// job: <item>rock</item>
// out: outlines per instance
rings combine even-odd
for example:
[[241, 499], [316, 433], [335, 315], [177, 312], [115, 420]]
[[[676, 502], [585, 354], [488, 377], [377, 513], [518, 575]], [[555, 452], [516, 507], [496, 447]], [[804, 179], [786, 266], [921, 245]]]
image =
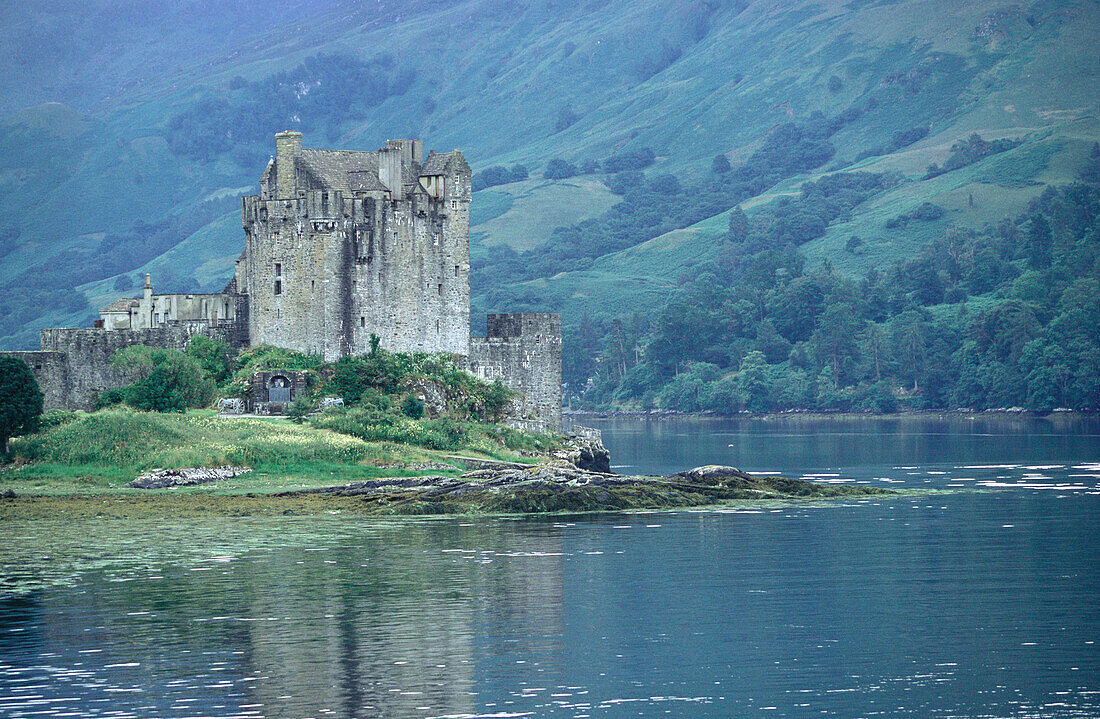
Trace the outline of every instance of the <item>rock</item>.
[[603, 446], [601, 432], [597, 429], [578, 426], [574, 426], [570, 431], [562, 448], [553, 452], [553, 458], [567, 462], [581, 470], [610, 474], [610, 452]]
[[144, 474], [127, 484], [130, 488], [155, 489], [202, 484], [231, 478], [253, 471], [249, 468], [225, 466], [216, 468], [208, 468], [158, 469]]
[[718, 465], [706, 465], [666, 476], [666, 479], [691, 482], [712, 485], [727, 483], [731, 480], [742, 480], [753, 481], [754, 477], [734, 467]]

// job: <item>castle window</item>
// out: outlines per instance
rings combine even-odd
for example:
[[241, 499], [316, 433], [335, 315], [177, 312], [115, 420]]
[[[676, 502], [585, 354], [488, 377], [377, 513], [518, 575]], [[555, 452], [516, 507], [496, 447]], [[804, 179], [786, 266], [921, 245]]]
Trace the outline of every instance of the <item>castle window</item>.
[[444, 295], [443, 294], [443, 286], [441, 283], [437, 285], [437, 291], [440, 296]]
[[281, 275], [281, 263], [274, 263], [274, 268], [276, 277], [280, 277]]
[[159, 324], [160, 320], [160, 313], [156, 313], [154, 316], [155, 322]]
[[440, 322], [441, 321], [437, 320], [435, 322], [435, 327], [437, 334], [440, 330]]
[[315, 281], [312, 281], [311, 279], [311, 291], [314, 291], [315, 293]]
[[456, 211], [457, 207], [457, 201], [453, 199], [452, 198], [451, 205], [451, 209]]
[[361, 326], [360, 324], [361, 327], [365, 327], [365, 318], [366, 317], [362, 316], [360, 318]]
[[454, 275], [455, 277], [459, 277], [460, 268], [458, 265], [454, 266]]
[[281, 280], [275, 280], [274, 287], [274, 295], [280, 295], [282, 291]]

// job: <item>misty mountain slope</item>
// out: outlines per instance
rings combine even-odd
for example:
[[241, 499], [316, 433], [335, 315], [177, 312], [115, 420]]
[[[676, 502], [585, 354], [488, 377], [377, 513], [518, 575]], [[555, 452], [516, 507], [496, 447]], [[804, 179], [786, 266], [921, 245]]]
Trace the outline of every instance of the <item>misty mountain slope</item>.
[[[787, 173], [756, 202], [832, 170], [897, 171], [905, 181], [831, 226], [804, 251], [853, 274], [916, 245], [936, 226], [979, 224], [1016, 211], [1045, 184], [1074, 176], [1097, 135], [1097, 60], [1091, 48], [1100, 13], [1093, 2], [1057, 2], [1023, 7], [985, 1], [962, 4], [934, 0], [882, 3], [604, 1], [600, 2], [469, 0], [462, 2], [384, 3], [370, 9], [333, 3], [287, 3], [231, 32], [220, 21], [177, 52], [164, 52], [184, 24], [206, 18], [196, 6], [172, 12], [150, 11], [140, 33], [107, 33], [93, 63], [65, 75], [55, 53], [37, 57], [18, 44], [0, 48], [25, 66], [25, 78], [65, 77], [31, 92], [10, 76], [0, 83], [0, 95], [12, 102], [58, 98], [83, 111], [48, 104], [5, 117], [0, 133], [0, 231], [6, 232], [0, 267], [0, 346], [33, 346], [38, 326], [80, 323], [142, 271], [163, 275], [157, 287], [213, 288], [228, 278], [242, 236], [222, 198], [254, 185], [279, 129], [302, 128], [306, 146], [375, 149], [386, 137], [417, 136], [438, 150], [460, 147], [476, 169], [521, 162], [537, 173], [552, 158], [601, 161], [620, 152], [650, 147], [657, 157], [648, 174], [675, 173], [686, 187], [707, 176], [713, 156], [723, 153], [736, 168], [767, 143], [770, 131], [786, 122], [809, 127], [823, 118], [843, 118], [828, 140], [836, 153], [825, 165]], [[472, 228], [475, 255], [505, 245], [521, 251], [544, 243], [551, 229], [600, 216], [616, 199], [595, 185], [603, 175], [482, 190], [488, 219]], [[573, 291], [515, 289], [500, 296], [546, 297], [524, 306], [558, 310], [563, 297], [584, 294], [594, 305], [647, 307], [662, 296], [628, 263], [617, 269], [617, 253], [592, 265], [602, 282], [546, 278], [534, 285], [577, 285]], [[944, 161], [954, 143], [976, 131], [988, 139], [1025, 138], [1017, 152], [1042, 144], [1045, 166], [1006, 180], [1012, 169], [972, 166], [924, 182], [927, 164]], [[70, 6], [59, 17], [48, 8], [26, 7], [8, 28], [88, 23], [102, 7]], [[886, 233], [884, 221], [919, 204], [926, 193], [949, 211], [938, 225], [913, 223]], [[702, 241], [667, 250], [655, 267], [670, 277], [714, 252]], [[288, 105], [268, 101], [260, 119], [246, 122], [248, 102], [290, 96]], [[338, 86], [356, 62], [370, 83]], [[903, 147], [891, 146], [897, 135], [926, 129], [925, 138]], [[496, 310], [489, 287], [473, 287], [483, 308]], [[855, 255], [842, 249], [851, 235], [861, 236], [866, 251]], [[229, 8], [227, 19], [262, 10], [243, 2]], [[57, 267], [82, 267], [67, 276]]]

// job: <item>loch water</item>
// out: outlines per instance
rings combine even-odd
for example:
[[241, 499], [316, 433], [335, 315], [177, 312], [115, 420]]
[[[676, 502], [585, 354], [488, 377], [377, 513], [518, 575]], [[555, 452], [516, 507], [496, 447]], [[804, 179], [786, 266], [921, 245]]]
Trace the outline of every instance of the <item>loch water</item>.
[[0, 529], [0, 716], [207, 717], [985, 717], [1100, 717], [1100, 420], [1090, 418], [925, 417], [827, 420], [792, 417], [769, 420], [597, 420], [619, 472], [662, 473], [711, 462], [826, 481], [922, 491], [857, 501], [734, 509], [557, 517], [378, 521], [340, 515], [166, 521], [102, 519], [83, 522], [10, 522]]

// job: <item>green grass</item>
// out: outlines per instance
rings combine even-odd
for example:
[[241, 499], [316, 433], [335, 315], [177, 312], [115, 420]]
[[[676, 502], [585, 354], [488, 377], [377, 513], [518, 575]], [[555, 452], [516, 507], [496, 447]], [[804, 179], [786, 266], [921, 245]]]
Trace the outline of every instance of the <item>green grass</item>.
[[[441, 462], [450, 450], [478, 456], [517, 460], [516, 453], [508, 448], [546, 448], [550, 438], [532, 443], [527, 434], [485, 425], [463, 424], [466, 442], [455, 442], [442, 451], [386, 439], [365, 440], [348, 434], [278, 418], [225, 418], [208, 409], [180, 414], [158, 414], [116, 409], [90, 413], [73, 413], [72, 419], [35, 434], [14, 439], [11, 448], [15, 462], [0, 473], [0, 488], [34, 494], [61, 494], [84, 491], [141, 492], [122, 487], [142, 472], [157, 468], [210, 467], [228, 465], [251, 467], [254, 472], [216, 484], [218, 493], [263, 492], [340, 484], [372, 477], [418, 474], [398, 469], [382, 469], [380, 465], [434, 461]], [[432, 425], [409, 420], [404, 439], [414, 439]], [[210, 486], [174, 489], [173, 492], [210, 491]]]
[[470, 226], [475, 227], [481, 225], [506, 213], [513, 205], [513, 196], [506, 192], [491, 190], [483, 190], [474, 194], [473, 200], [471, 204], [470, 221]]
[[491, 246], [506, 245], [518, 251], [532, 250], [546, 242], [556, 227], [570, 225], [601, 215], [620, 200], [594, 176], [584, 176], [558, 181], [547, 181], [536, 179], [496, 187], [490, 190], [477, 193], [472, 204], [474, 208], [488, 195], [488, 217], [481, 221], [480, 210], [472, 209], [471, 225], [476, 218], [480, 220], [476, 225], [477, 231], [485, 234], [470, 251], [485, 253]]

